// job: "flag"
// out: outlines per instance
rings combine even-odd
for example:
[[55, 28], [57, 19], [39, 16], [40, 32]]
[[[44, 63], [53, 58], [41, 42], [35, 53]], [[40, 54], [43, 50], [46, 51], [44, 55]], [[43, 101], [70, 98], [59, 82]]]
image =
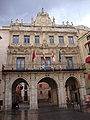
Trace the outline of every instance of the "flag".
[[61, 62], [61, 52], [59, 50], [59, 62]]
[[43, 58], [45, 65], [46, 63], [45, 52], [44, 54], [43, 52]]
[[52, 58], [54, 62], [55, 60], [55, 55], [53, 51], [52, 52]]
[[32, 56], [32, 62], [36, 57], [36, 53], [34, 49]]

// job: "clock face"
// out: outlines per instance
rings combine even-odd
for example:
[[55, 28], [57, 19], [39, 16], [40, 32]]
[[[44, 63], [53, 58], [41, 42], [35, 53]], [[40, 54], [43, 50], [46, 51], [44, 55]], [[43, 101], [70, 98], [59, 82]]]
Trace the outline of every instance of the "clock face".
[[52, 25], [52, 23], [50, 19], [46, 16], [38, 16], [37, 20], [36, 21], [37, 24], [42, 26], [45, 25], [43, 26]]
[[41, 18], [41, 22], [44, 23], [46, 22], [46, 19], [45, 18]]

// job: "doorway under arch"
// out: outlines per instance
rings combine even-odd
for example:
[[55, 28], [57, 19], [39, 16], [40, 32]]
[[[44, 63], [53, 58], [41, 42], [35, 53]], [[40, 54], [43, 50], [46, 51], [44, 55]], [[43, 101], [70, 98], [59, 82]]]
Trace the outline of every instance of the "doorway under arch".
[[58, 91], [56, 82], [51, 78], [47, 77], [44, 78], [39, 81], [37, 86], [38, 90], [38, 103], [39, 107], [43, 106], [58, 105]]
[[75, 77], [71, 77], [69, 78], [68, 78], [65, 85], [66, 89], [66, 93], [67, 103], [70, 102], [75, 103], [73, 102], [78, 103], [80, 102], [80, 95], [79, 88], [79, 84], [76, 78]]
[[13, 109], [17, 107], [16, 106], [19, 108], [23, 108], [22, 107], [24, 108], [29, 107], [29, 86], [27, 82], [25, 82], [27, 81], [21, 78], [20, 78], [16, 80], [15, 80], [12, 86], [12, 107]]

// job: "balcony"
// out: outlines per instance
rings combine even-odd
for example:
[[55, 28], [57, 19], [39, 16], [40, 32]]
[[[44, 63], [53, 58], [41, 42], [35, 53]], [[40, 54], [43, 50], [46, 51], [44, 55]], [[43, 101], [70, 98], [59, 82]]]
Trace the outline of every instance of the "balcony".
[[75, 64], [74, 63], [72, 67], [68, 66], [65, 64], [52, 64], [48, 65], [34, 64], [25, 64], [24, 67], [20, 68], [22, 67], [18, 68], [15, 66], [17, 65], [11, 65], [13, 64], [9, 65], [2, 65], [2, 72], [38, 72], [53, 71], [74, 71], [81, 70], [85, 70], [85, 64], [79, 63]]

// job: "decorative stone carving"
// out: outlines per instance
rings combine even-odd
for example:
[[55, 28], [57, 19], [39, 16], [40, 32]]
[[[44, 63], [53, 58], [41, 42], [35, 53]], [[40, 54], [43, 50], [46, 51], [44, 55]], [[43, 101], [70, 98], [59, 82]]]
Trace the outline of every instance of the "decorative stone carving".
[[42, 46], [43, 48], [47, 48], [48, 46], [47, 42], [44, 38]]
[[79, 53], [79, 51], [78, 47], [63, 47], [61, 50], [63, 54], [74, 54]]

